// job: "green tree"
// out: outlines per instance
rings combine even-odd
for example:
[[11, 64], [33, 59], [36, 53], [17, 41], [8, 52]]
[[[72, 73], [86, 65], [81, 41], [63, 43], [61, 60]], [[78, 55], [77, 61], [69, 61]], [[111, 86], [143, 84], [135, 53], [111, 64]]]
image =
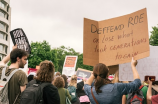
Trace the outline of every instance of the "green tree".
[[78, 56], [80, 54], [78, 52], [74, 52], [76, 51], [72, 48], [63, 46], [60, 46], [60, 47], [55, 50], [57, 50], [57, 54], [58, 66], [59, 66], [58, 71], [62, 73], [63, 65], [65, 60], [65, 56], [68, 55], [74, 55]]
[[35, 68], [37, 64], [38, 66], [40, 63], [41, 62], [45, 60], [48, 60], [53, 62], [55, 66], [55, 69], [58, 69], [58, 65], [56, 65], [57, 63], [56, 64], [57, 60], [56, 62], [57, 57], [56, 57], [57, 55], [54, 50], [51, 50], [51, 45], [50, 47], [49, 43], [44, 40], [43, 42], [31, 42], [31, 53], [28, 58], [29, 62], [28, 60], [28, 67]]
[[51, 60], [53, 63], [55, 67], [55, 71], [58, 71], [59, 66], [58, 65], [57, 54], [57, 50], [56, 49], [52, 49], [51, 52], [52, 56]]
[[9, 59], [9, 63], [8, 61], [7, 66], [10, 66], [11, 65], [11, 61]]
[[158, 46], [158, 27], [154, 26], [153, 28], [152, 26], [153, 31], [151, 31], [151, 35], [149, 41], [150, 45], [154, 46]]
[[74, 55], [78, 56], [78, 59], [76, 65], [76, 70], [79, 68], [88, 69], [86, 70], [91, 70], [92, 72], [93, 68], [92, 66], [84, 65], [83, 62], [83, 54], [79, 54], [81, 53], [75, 51], [73, 48], [63, 46], [59, 46], [61, 47], [57, 48], [57, 56], [58, 60], [57, 58], [58, 62], [58, 67], [59, 65], [58, 71], [62, 73], [63, 66], [65, 59], [66, 55]]
[[83, 54], [79, 54], [81, 55], [78, 55], [77, 66], [76, 64], [76, 69], [79, 68], [86, 69], [92, 71], [93, 70], [93, 66], [84, 65], [83, 62]]

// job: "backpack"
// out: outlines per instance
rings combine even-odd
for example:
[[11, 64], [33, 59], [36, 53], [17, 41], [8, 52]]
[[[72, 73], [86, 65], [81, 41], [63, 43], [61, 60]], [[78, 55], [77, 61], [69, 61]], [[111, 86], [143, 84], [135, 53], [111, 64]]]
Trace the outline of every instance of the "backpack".
[[144, 85], [140, 86], [138, 90], [129, 94], [128, 95], [127, 99], [126, 104], [144, 104], [144, 99], [143, 92], [140, 90], [144, 87], [142, 86]]
[[16, 71], [20, 70], [18, 69], [16, 69], [9, 74], [9, 76], [6, 76], [5, 73], [7, 68], [5, 66], [2, 70], [2, 74], [0, 80], [0, 104], [9, 104], [8, 93], [8, 83], [10, 79]]
[[65, 90], [66, 102], [66, 104], [71, 104], [71, 103], [68, 97], [67, 96], [67, 91]]
[[51, 84], [52, 83], [40, 83], [42, 82], [37, 83], [36, 80], [31, 80], [33, 81], [30, 81], [28, 85], [27, 86], [27, 87], [21, 94], [20, 104], [44, 104], [43, 97], [43, 88]]
[[68, 86], [68, 88], [67, 88], [71, 96], [71, 101], [72, 103], [77, 101], [77, 100], [76, 87], [72, 86]]

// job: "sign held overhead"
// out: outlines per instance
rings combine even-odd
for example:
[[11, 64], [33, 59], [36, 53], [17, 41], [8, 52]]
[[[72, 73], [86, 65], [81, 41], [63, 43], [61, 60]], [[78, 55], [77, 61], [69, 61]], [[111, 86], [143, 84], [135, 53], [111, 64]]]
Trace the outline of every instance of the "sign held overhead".
[[109, 66], [123, 63], [130, 62], [133, 56], [135, 60], [150, 56], [149, 55], [149, 39], [148, 32], [147, 15], [146, 8], [141, 10], [140, 10], [130, 14], [123, 16], [106, 20], [100, 21], [96, 21], [85, 18], [84, 19], [84, 24], [83, 45], [83, 62], [85, 65], [89, 65], [93, 66], [97, 64], [98, 63], [103, 63]]
[[11, 37], [14, 45], [18, 44], [17, 45], [18, 49], [22, 49], [25, 50], [29, 55], [31, 52], [31, 48], [28, 40], [24, 32], [21, 28], [17, 28], [19, 29], [15, 29], [11, 31], [10, 32]]

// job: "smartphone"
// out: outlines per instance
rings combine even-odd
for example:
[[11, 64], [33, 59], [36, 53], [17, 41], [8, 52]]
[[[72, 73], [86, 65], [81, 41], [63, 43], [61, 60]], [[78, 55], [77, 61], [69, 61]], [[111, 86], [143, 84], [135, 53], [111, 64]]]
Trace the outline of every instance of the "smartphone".
[[155, 76], [145, 76], [145, 81], [148, 81], [148, 77], [150, 81], [154, 82], [155, 80]]

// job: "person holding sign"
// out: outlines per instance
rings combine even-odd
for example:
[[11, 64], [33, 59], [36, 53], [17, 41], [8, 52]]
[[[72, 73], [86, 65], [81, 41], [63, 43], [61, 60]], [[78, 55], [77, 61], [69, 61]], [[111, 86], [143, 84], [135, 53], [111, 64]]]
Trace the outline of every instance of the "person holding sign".
[[[87, 80], [84, 86], [84, 90], [87, 95], [89, 98], [91, 103], [94, 104], [122, 104], [122, 96], [132, 92], [138, 90], [139, 86], [140, 88], [141, 83], [139, 75], [136, 69], [136, 63], [137, 61], [132, 58], [131, 62], [132, 72], [133, 70], [134, 81], [130, 83], [110, 83], [112, 82], [108, 79], [109, 71], [109, 70], [105, 64], [100, 63], [95, 66], [93, 70], [93, 74], [91, 74], [90, 78]], [[92, 83], [95, 78], [94, 86], [92, 88], [91, 85]]]
[[[26, 73], [19, 69], [20, 68], [24, 68], [24, 66], [27, 62], [28, 53], [23, 50], [19, 49], [17, 49], [17, 45], [16, 44], [13, 48], [13, 49], [10, 54], [5, 57], [0, 63], [0, 77], [5, 75], [8, 76], [14, 72], [15, 72], [12, 76], [8, 82], [8, 96], [9, 104], [15, 104], [19, 103], [20, 99], [20, 97], [21, 93], [25, 90], [26, 86], [27, 82], [28, 84]], [[10, 59], [11, 61], [11, 65], [6, 67], [5, 65], [9, 60]], [[5, 72], [5, 74], [2, 74], [3, 70], [7, 70]]]

